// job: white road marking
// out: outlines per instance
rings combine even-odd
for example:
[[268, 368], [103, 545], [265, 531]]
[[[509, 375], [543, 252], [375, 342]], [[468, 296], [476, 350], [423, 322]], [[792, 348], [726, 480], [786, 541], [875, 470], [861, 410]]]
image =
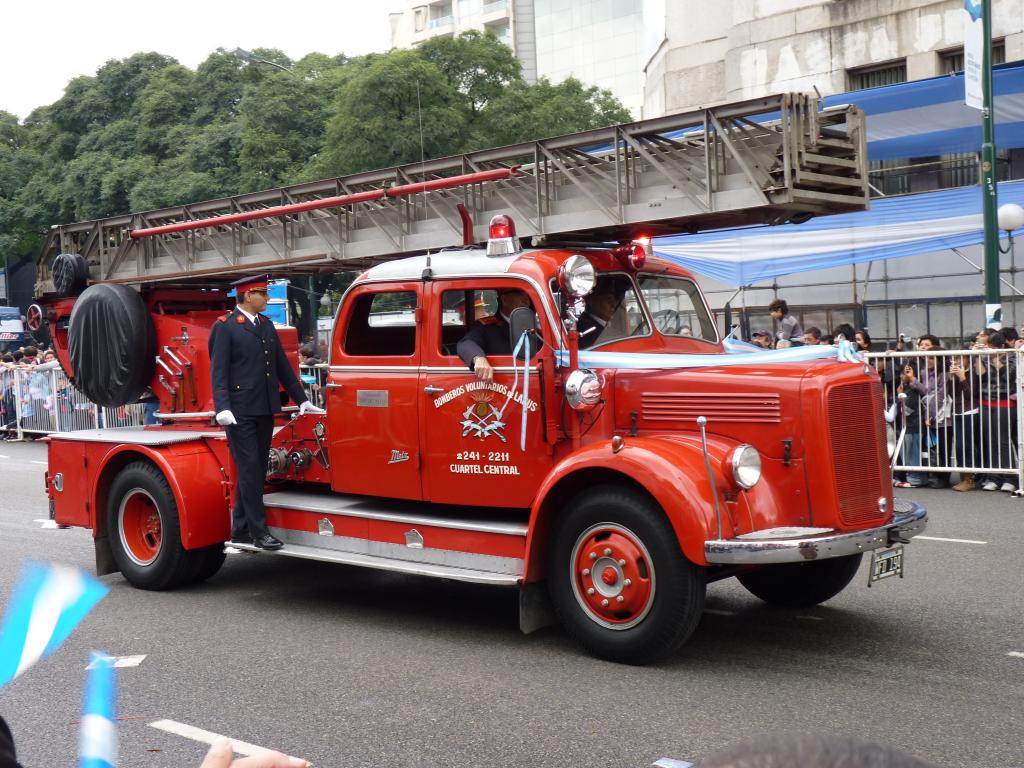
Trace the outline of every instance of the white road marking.
[[46, 466], [49, 464], [45, 461], [41, 461], [33, 460], [29, 463]]
[[1017, 658], [1024, 658], [1024, 652], [1012, 651], [1007, 653], [1007, 656]]
[[[146, 655], [134, 655], [136, 656], [105, 657], [109, 659], [113, 659], [113, 667], [117, 668], [138, 667], [146, 657]], [[92, 662], [87, 667], [87, 669], [94, 669], [96, 662]]]
[[705, 608], [702, 612], [715, 615], [728, 616], [732, 616], [736, 615], [734, 611], [730, 611], [721, 609]]
[[652, 764], [651, 768], [692, 768], [693, 763], [669, 758], [661, 758]]
[[10, 457], [11, 456], [5, 455], [0, 455], [0, 459], [9, 459]]
[[797, 615], [796, 618], [799, 619], [817, 621], [824, 621], [824, 618], [822, 617], [810, 615]]
[[40, 523], [40, 529], [56, 529], [59, 527], [56, 521], [47, 519], [37, 519], [32, 522]]
[[266, 748], [251, 744], [179, 722], [164, 719], [149, 723], [151, 727], [186, 738], [210, 745], [220, 738], [227, 738], [231, 741], [234, 752], [244, 756], [251, 756], [271, 751]]
[[981, 545], [987, 544], [987, 541], [952, 538], [948, 538], [925, 536], [915, 536], [914, 539], [934, 541], [954, 543], [976, 544]]

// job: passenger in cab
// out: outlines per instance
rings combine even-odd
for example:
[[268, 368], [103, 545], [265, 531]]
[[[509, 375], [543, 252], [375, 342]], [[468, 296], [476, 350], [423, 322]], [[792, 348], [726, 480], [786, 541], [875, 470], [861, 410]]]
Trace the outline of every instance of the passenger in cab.
[[472, 325], [467, 333], [457, 344], [457, 354], [476, 375], [478, 379], [489, 382], [493, 380], [494, 372], [493, 367], [488, 357], [494, 355], [512, 355], [512, 350], [509, 332], [509, 318], [514, 310], [521, 307], [531, 308], [532, 304], [526, 292], [520, 289], [508, 288], [498, 290], [499, 312], [492, 316], [482, 318]]
[[579, 345], [580, 349], [587, 349], [599, 341], [607, 328], [609, 322], [621, 306], [625, 291], [624, 286], [619, 285], [612, 277], [602, 277], [597, 282], [592, 292], [585, 297], [585, 309], [578, 322]]

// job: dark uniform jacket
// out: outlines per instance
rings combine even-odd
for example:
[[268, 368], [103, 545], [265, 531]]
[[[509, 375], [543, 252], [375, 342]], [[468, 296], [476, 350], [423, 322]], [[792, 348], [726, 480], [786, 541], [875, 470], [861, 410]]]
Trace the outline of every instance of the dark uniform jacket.
[[598, 340], [605, 328], [593, 315], [585, 311], [580, 316], [577, 326], [577, 331], [579, 335], [579, 345], [580, 349], [586, 349], [595, 344]]
[[457, 354], [473, 370], [473, 359], [481, 355], [487, 357], [494, 355], [512, 355], [512, 349], [509, 334], [509, 326], [500, 315], [484, 318], [474, 324], [463, 338], [457, 343]]
[[211, 330], [208, 346], [211, 360], [211, 373], [215, 412], [230, 410], [236, 417], [269, 415], [282, 411], [279, 390], [282, 385], [295, 403], [299, 404], [308, 399], [283, 349], [272, 321], [263, 315], [258, 315], [259, 325], [255, 326], [237, 308], [216, 322]]
[[13, 738], [9, 729], [5, 721], [0, 717], [0, 768], [22, 768], [16, 757]]

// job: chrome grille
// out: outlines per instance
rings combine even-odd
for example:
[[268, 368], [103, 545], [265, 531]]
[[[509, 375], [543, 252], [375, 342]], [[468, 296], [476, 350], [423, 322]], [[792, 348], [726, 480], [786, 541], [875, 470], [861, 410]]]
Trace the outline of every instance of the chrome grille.
[[839, 513], [843, 523], [852, 526], [859, 526], [869, 522], [883, 522], [889, 515], [879, 510], [879, 497], [886, 494], [888, 478], [881, 384], [876, 379], [838, 385], [828, 391], [828, 417], [833, 468]]
[[781, 419], [780, 398], [775, 394], [661, 392], [641, 394], [641, 418], [646, 421], [695, 421], [698, 416], [705, 416], [710, 422], [779, 423]]

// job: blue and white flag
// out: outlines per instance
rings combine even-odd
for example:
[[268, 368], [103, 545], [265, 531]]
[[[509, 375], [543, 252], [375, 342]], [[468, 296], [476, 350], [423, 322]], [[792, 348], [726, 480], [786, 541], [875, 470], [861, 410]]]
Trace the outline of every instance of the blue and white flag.
[[115, 722], [116, 698], [116, 674], [113, 658], [104, 654], [94, 653], [88, 669], [85, 687], [77, 768], [115, 768], [117, 761], [117, 734]]
[[0, 634], [0, 688], [5, 685], [39, 660], [55, 651], [88, 613], [109, 591], [102, 583], [78, 569], [63, 565], [29, 562], [24, 565], [9, 602]]

